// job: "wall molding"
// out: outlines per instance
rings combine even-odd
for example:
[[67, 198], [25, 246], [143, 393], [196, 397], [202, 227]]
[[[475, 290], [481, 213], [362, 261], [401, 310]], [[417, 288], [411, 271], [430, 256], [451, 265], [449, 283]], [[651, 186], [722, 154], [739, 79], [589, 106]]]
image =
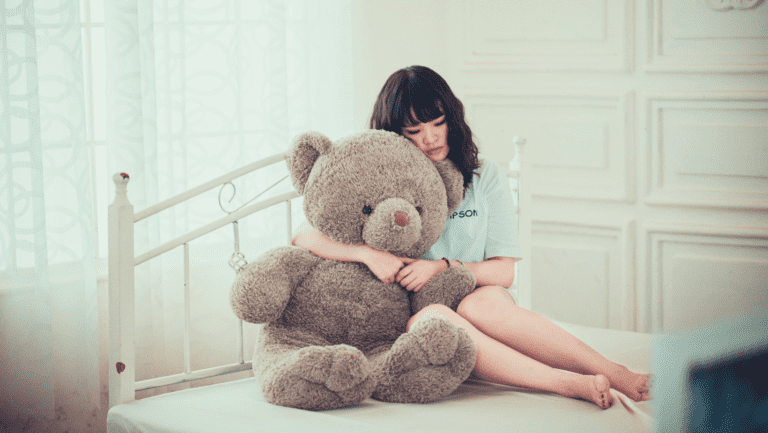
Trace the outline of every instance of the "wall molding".
[[[600, 307], [605, 316], [600, 325], [608, 328], [633, 331], [637, 331], [637, 301], [635, 279], [635, 243], [636, 235], [635, 222], [610, 220], [602, 221], [575, 221], [535, 220], [532, 226], [532, 249], [546, 249], [566, 251], [580, 250], [589, 253], [583, 256], [607, 261], [604, 278], [606, 288], [605, 304]], [[558, 300], [558, 308], [563, 306]], [[537, 291], [533, 286], [534, 297]], [[549, 234], [550, 239], [546, 239]]]
[[[478, 136], [481, 149], [485, 140], [497, 140], [522, 134], [527, 140], [526, 151], [531, 164], [532, 192], [533, 196], [633, 203], [636, 199], [633, 122], [634, 94], [630, 92], [613, 92], [597, 91], [589, 93], [529, 93], [500, 89], [491, 93], [463, 87], [462, 98], [473, 130]], [[504, 147], [506, 153], [492, 156], [499, 160], [512, 160], [514, 149], [512, 145]]]
[[[642, 225], [640, 236], [645, 248], [645, 253], [640, 267], [647, 270], [638, 286], [640, 322], [640, 330], [647, 332], [661, 332], [664, 328], [665, 295], [664, 291], [665, 279], [670, 276], [664, 274], [666, 260], [671, 260], [675, 257], [664, 257], [665, 248], [671, 245], [682, 246], [690, 246], [690, 251], [678, 253], [676, 257], [682, 259], [706, 258], [715, 262], [721, 260], [725, 263], [755, 262], [755, 259], [748, 257], [735, 257], [726, 249], [735, 247], [742, 251], [752, 248], [756, 252], [765, 251], [768, 246], [768, 227], [721, 226], [649, 222]], [[722, 248], [722, 252], [718, 254], [707, 253], [704, 248]], [[680, 292], [685, 293], [685, 288], [679, 287]], [[758, 263], [768, 263], [768, 261], [758, 261]]]
[[[749, 124], [749, 117], [758, 117], [768, 109], [768, 92], [763, 91], [732, 93], [651, 93], [643, 95], [644, 115], [647, 134], [646, 174], [644, 203], [651, 205], [676, 206], [701, 206], [714, 208], [757, 209], [768, 209], [768, 176], [757, 172], [761, 166], [760, 160], [755, 161], [750, 173], [746, 171], [737, 175], [724, 173], [694, 173], [671, 173], [674, 162], [669, 155], [677, 151], [675, 145], [683, 146], [678, 140], [671, 144], [664, 142], [665, 134], [674, 134], [674, 125], [665, 124], [665, 109], [669, 113], [691, 113], [691, 118], [699, 118], [717, 112], [728, 113], [733, 119], [717, 119], [717, 123], [708, 123], [701, 120], [699, 125], [717, 130], [743, 129], [756, 140], [760, 140], [760, 130], [768, 128], [768, 116], [763, 119], [765, 123]], [[739, 158], [731, 149], [737, 150], [733, 143], [718, 144], [726, 158]], [[738, 114], [743, 114], [743, 119], [735, 119]], [[692, 125], [681, 125], [690, 129]], [[759, 143], [751, 143], [759, 148]], [[749, 131], [758, 131], [754, 135]]]
[[[647, 25], [644, 44], [644, 71], [651, 72], [742, 73], [747, 72], [768, 72], [768, 34], [735, 33], [741, 29], [766, 28], [764, 23], [768, 18], [768, 10], [761, 1], [749, 0], [705, 0], [701, 2], [688, 0], [653, 0], [644, 3]], [[734, 9], [741, 13], [722, 13]]]
[[[490, 28], [512, 29], [524, 27], [525, 23], [517, 22], [513, 16], [509, 16], [506, 25], [475, 25], [477, 21], [498, 20], [505, 15], [512, 15], [512, 7], [515, 3], [497, 3], [509, 6], [510, 10], [487, 12], [478, 7], [478, 3], [470, 0], [462, 0], [460, 9], [464, 17], [462, 32], [463, 60], [461, 69], [468, 70], [547, 71], [582, 70], [593, 71], [630, 71], [633, 53], [634, 15], [634, 2], [630, 0], [605, 0], [593, 3], [600, 6], [603, 16], [587, 15], [596, 19], [594, 26], [581, 25], [582, 32], [600, 26], [603, 30], [600, 35], [595, 34], [571, 37], [543, 31], [542, 35], [531, 35], [523, 28], [519, 34], [503, 32], [483, 36], [479, 34]], [[530, 8], [547, 11], [547, 7], [565, 12], [562, 4], [553, 1], [551, 5], [526, 3], [516, 5], [530, 13]], [[488, 17], [477, 16], [489, 13]], [[567, 52], [561, 51], [567, 46]]]
[[711, 9], [719, 11], [742, 10], [746, 10], [754, 8], [759, 5], [764, 1], [762, 0], [704, 0], [704, 4]]

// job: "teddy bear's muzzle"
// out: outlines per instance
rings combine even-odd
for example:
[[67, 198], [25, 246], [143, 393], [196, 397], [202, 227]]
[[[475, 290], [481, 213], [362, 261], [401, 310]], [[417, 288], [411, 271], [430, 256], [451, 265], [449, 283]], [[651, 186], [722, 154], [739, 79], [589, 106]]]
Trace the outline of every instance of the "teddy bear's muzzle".
[[374, 210], [363, 227], [363, 240], [373, 248], [393, 252], [401, 252], [410, 248], [421, 237], [421, 220], [417, 209], [406, 200], [399, 198], [390, 198], [376, 205]]

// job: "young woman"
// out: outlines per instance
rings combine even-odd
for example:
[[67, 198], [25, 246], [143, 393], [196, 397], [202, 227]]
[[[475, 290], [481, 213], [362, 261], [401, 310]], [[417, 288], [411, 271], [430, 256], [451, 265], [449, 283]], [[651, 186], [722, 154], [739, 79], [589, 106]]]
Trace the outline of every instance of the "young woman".
[[384, 283], [396, 282], [408, 290], [418, 291], [434, 276], [449, 266], [466, 266], [476, 276], [477, 288], [460, 303], [456, 312], [442, 305], [432, 305], [415, 314], [408, 323], [408, 330], [425, 315], [439, 315], [466, 329], [477, 344], [478, 352], [474, 373], [481, 378], [499, 383], [554, 392], [564, 396], [588, 400], [605, 409], [613, 404], [611, 386], [637, 402], [649, 399], [649, 378], [608, 360], [572, 335], [545, 318], [518, 306], [505, 289], [514, 283], [514, 262], [521, 256], [508, 181], [496, 164], [478, 157], [478, 151], [464, 117], [464, 109], [443, 78], [429, 68], [413, 66], [395, 72], [389, 78], [379, 94], [370, 123], [371, 128], [393, 131], [406, 137], [434, 162], [449, 158], [460, 169], [464, 177], [465, 197], [457, 211], [447, 222], [443, 234], [436, 244], [420, 259], [404, 258], [363, 245], [352, 246], [336, 243], [305, 224], [296, 233], [292, 244], [308, 249], [320, 257], [337, 260], [363, 262]]

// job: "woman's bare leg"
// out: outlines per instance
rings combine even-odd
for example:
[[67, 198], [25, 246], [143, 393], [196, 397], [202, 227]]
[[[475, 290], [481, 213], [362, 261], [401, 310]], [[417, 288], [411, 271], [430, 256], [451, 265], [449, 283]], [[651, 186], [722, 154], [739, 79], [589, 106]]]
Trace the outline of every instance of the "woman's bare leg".
[[498, 383], [552, 392], [571, 398], [579, 398], [590, 401], [605, 409], [611, 407], [614, 401], [610, 391], [610, 382], [604, 375], [581, 375], [553, 368], [531, 358], [497, 341], [481, 332], [465, 319], [452, 310], [442, 305], [430, 305], [414, 315], [408, 322], [407, 330], [415, 326], [420, 318], [431, 315], [442, 317], [467, 330], [477, 347], [477, 356], [474, 372], [481, 378]]
[[635, 401], [649, 400], [649, 379], [648, 375], [634, 373], [625, 367], [609, 360], [571, 334], [544, 317], [517, 306], [512, 298], [504, 288], [497, 286], [486, 286], [478, 288], [460, 303], [457, 310], [459, 315], [467, 320], [481, 332], [502, 343], [549, 366], [573, 372], [594, 375], [602, 374], [606, 376], [613, 387]]

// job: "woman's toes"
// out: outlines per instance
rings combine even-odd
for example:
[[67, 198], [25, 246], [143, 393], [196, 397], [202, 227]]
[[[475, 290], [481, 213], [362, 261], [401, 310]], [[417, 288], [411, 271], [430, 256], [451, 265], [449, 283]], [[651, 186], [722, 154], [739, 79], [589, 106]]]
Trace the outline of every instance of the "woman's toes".
[[593, 385], [595, 390], [599, 395], [599, 406], [604, 409], [607, 409], [611, 407], [613, 403], [613, 397], [610, 391], [610, 383], [606, 377], [602, 375], [594, 375]]
[[651, 378], [650, 375], [644, 374], [638, 382], [638, 390], [640, 395], [640, 399], [636, 401], [646, 401], [650, 399]]
[[639, 374], [631, 373], [635, 376], [631, 381], [626, 384], [630, 385], [625, 389], [617, 388], [618, 390], [623, 392], [629, 398], [636, 402], [645, 401], [649, 399], [649, 389], [650, 391], [648, 375], [644, 374]]
[[652, 383], [652, 379], [649, 375], [645, 375], [644, 387], [646, 387], [641, 391], [640, 392], [641, 396], [641, 400], [639, 401], [647, 401], [651, 398], [650, 394]]

